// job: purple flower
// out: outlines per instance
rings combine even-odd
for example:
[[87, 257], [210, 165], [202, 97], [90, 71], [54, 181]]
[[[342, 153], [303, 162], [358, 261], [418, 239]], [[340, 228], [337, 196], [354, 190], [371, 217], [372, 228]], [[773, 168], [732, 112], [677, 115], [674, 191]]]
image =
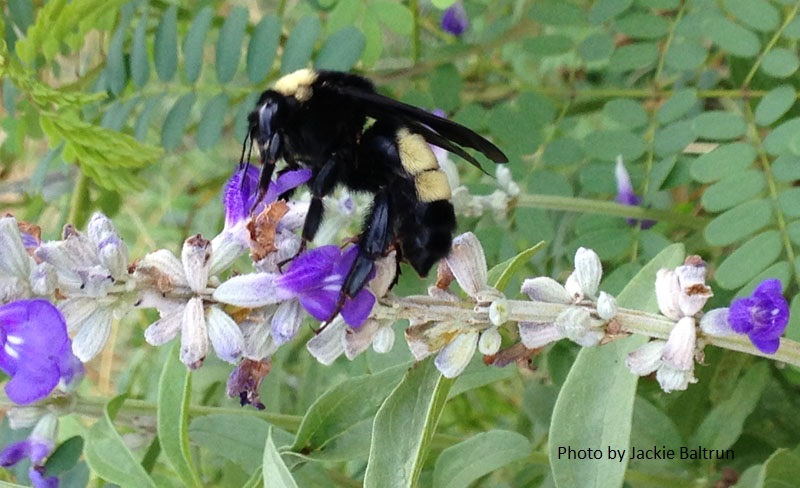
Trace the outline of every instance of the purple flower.
[[[622, 158], [618, 156], [615, 168], [615, 176], [617, 184], [617, 195], [614, 200], [622, 205], [633, 206], [637, 206], [641, 203], [641, 199], [634, 192], [629, 174], [623, 163]], [[641, 220], [641, 227], [643, 229], [648, 229], [655, 224], [655, 220]], [[628, 225], [636, 226], [640, 221], [636, 219], [627, 218]]]
[[[336, 245], [317, 247], [298, 256], [292, 262], [285, 274], [259, 273], [237, 276], [225, 282], [216, 289], [213, 296], [217, 301], [243, 307], [253, 308], [277, 303], [296, 298], [309, 314], [321, 321], [330, 319], [336, 308], [341, 288], [358, 252], [357, 246], [352, 246], [343, 253]], [[352, 327], [359, 327], [366, 321], [376, 300], [375, 296], [365, 288], [358, 292], [355, 297], [346, 299], [340, 312], [346, 323]]]
[[0, 466], [7, 467], [13, 466], [25, 458], [29, 458], [31, 462], [31, 467], [29, 471], [29, 477], [33, 486], [37, 488], [57, 488], [59, 483], [57, 477], [46, 477], [44, 463], [48, 456], [53, 452], [55, 445], [55, 437], [58, 419], [54, 414], [45, 414], [39, 421], [27, 439], [7, 445], [0, 453]]
[[789, 308], [787, 302], [782, 294], [782, 286], [780, 281], [776, 279], [769, 279], [762, 282], [754, 291], [750, 297], [735, 299], [731, 305], [728, 316], [728, 321], [733, 331], [742, 334], [747, 334], [754, 346], [761, 351], [768, 354], [775, 353], [779, 346], [779, 340], [787, 325], [789, 318]]
[[469, 26], [469, 20], [465, 9], [462, 2], [458, 0], [445, 11], [441, 22], [441, 26], [444, 31], [456, 36], [460, 36]]
[[[236, 170], [225, 186], [223, 200], [225, 211], [225, 228], [230, 228], [242, 221], [248, 216], [255, 202], [258, 192], [258, 184], [260, 169], [252, 165], [242, 166]], [[271, 183], [261, 203], [266, 204], [273, 202], [283, 193], [304, 183], [311, 177], [311, 170], [306, 169], [287, 171], [279, 175], [275, 181]]]
[[60, 311], [48, 301], [40, 299], [22, 300], [0, 306], [0, 343], [3, 347], [0, 353], [0, 369], [13, 378], [4, 386], [8, 397], [17, 404], [27, 404], [43, 399], [61, 382], [69, 384], [83, 373], [83, 367], [79, 360], [73, 355], [65, 321]]

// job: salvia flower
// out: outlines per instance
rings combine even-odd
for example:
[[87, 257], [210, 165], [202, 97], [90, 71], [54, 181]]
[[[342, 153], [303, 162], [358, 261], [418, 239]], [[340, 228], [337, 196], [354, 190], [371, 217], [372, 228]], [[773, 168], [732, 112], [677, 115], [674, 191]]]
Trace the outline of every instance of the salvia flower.
[[[146, 329], [144, 338], [152, 345], [161, 345], [171, 340], [180, 332], [181, 338], [180, 359], [190, 368], [195, 369], [201, 366], [207, 354], [210, 342], [220, 359], [233, 363], [241, 357], [244, 346], [243, 333], [234, 320], [217, 305], [206, 305], [206, 301], [210, 299], [209, 274], [212, 252], [210, 242], [199, 235], [186, 239], [179, 259], [167, 250], [161, 250], [148, 254], [138, 263], [134, 276], [159, 292], [143, 294], [139, 303], [141, 307], [156, 307], [159, 311], [161, 318]], [[175, 298], [169, 299], [162, 298], [163, 294], [169, 294]]]
[[47, 458], [54, 451], [58, 419], [54, 414], [48, 413], [40, 419], [27, 439], [7, 445], [0, 453], [0, 466], [9, 467], [14, 465], [26, 458], [30, 459], [31, 465], [29, 472], [29, 477], [34, 488], [58, 488], [58, 481], [57, 477], [46, 477], [44, 464]]
[[132, 306], [136, 299], [135, 294], [125, 292], [133, 290], [134, 285], [128, 272], [128, 250], [110, 220], [101, 213], [95, 213], [90, 220], [86, 233], [79, 232], [71, 226], [65, 226], [63, 240], [42, 243], [35, 252], [36, 257], [55, 270], [59, 294], [67, 298], [59, 304], [70, 331], [76, 331], [73, 341], [73, 352], [82, 361], [88, 361], [98, 354], [108, 339], [114, 318], [124, 315]]
[[250, 232], [246, 226], [250, 220], [251, 210], [256, 214], [273, 202], [284, 192], [291, 190], [307, 181], [311, 175], [311, 171], [307, 169], [288, 171], [281, 174], [270, 185], [268, 190], [256, 208], [254, 207], [258, 192], [259, 169], [253, 165], [242, 165], [236, 170], [226, 184], [223, 193], [223, 204], [225, 212], [225, 222], [223, 231], [212, 239], [213, 259], [209, 270], [212, 275], [226, 268], [247, 249], [250, 242]]
[[[413, 355], [418, 361], [436, 352], [434, 364], [445, 377], [452, 378], [461, 374], [470, 362], [484, 333], [489, 335], [482, 341], [484, 350], [495, 350], [495, 346], [499, 347], [499, 339], [496, 328], [492, 327], [482, 332], [456, 321], [443, 321], [439, 322], [412, 323], [405, 331], [406, 339]], [[446, 276], [448, 282], [454, 278], [471, 299], [478, 304], [486, 305], [491, 309], [493, 303], [505, 299], [501, 293], [487, 284], [488, 274], [485, 256], [479, 240], [474, 234], [469, 232], [455, 237], [450, 254], [441, 261], [439, 267], [440, 282]], [[447, 290], [432, 286], [428, 293], [433, 297], [449, 301], [459, 301], [458, 297]], [[500, 321], [503, 315], [502, 310], [495, 310], [496, 320]]]
[[710, 335], [723, 336], [733, 333], [746, 334], [755, 347], [764, 353], [771, 354], [775, 353], [779, 347], [781, 337], [788, 323], [789, 317], [789, 306], [782, 293], [782, 286], [780, 281], [776, 279], [767, 279], [757, 286], [750, 296], [734, 300], [729, 308], [718, 309], [708, 312], [701, 321], [701, 329]]
[[687, 389], [689, 384], [698, 381], [694, 376], [694, 365], [696, 353], [696, 324], [694, 319], [690, 317], [681, 318], [671, 332], [667, 341], [655, 340], [649, 342], [629, 354], [626, 360], [626, 364], [632, 373], [639, 376], [646, 376], [654, 372], [656, 373], [656, 379], [663, 391], [668, 392]]
[[[623, 163], [621, 155], [617, 157], [615, 169], [615, 177], [617, 185], [617, 194], [615, 198], [616, 202], [624, 205], [633, 206], [638, 206], [641, 202], [641, 198], [636, 195], [633, 188], [629, 174]], [[650, 220], [641, 220], [641, 229], [648, 229], [654, 225], [656, 221]], [[639, 220], [629, 218], [625, 220], [629, 223], [628, 224], [633, 226], [639, 224]]]
[[59, 310], [48, 301], [40, 299], [18, 301], [0, 306], [0, 342], [3, 346], [0, 352], [0, 368], [12, 378], [5, 386], [6, 395], [15, 403], [25, 405], [45, 398], [58, 386], [67, 387], [82, 376], [83, 368], [79, 360], [73, 355], [65, 321]]
[[469, 26], [469, 20], [463, 4], [461, 0], [457, 0], [453, 5], [446, 9], [442, 18], [441, 25], [443, 30], [453, 35], [458, 36], [464, 33]]
[[20, 232], [19, 224], [14, 217], [5, 216], [0, 218], [0, 303], [8, 302], [34, 296], [50, 296], [53, 292], [55, 279], [52, 267], [45, 263], [37, 264], [28, 253], [26, 241], [30, 241], [25, 234]]
[[[255, 273], [234, 277], [219, 286], [214, 292], [213, 296], [215, 300], [237, 306], [251, 308], [280, 303], [292, 299], [297, 299], [304, 309], [317, 320], [324, 321], [330, 319], [336, 308], [342, 285], [358, 251], [357, 246], [351, 246], [343, 253], [337, 246], [329, 245], [316, 248], [305, 252], [294, 259], [284, 274], [272, 273]], [[346, 299], [340, 313], [347, 324], [355, 328], [363, 324], [369, 315], [375, 302], [375, 296], [366, 287], [357, 293], [355, 297]]]
[[521, 291], [529, 296], [533, 301], [562, 304], [573, 304], [558, 315], [554, 322], [519, 322], [518, 326], [521, 342], [527, 349], [536, 349], [556, 341], [567, 338], [585, 347], [597, 346], [605, 336], [603, 326], [616, 315], [617, 310], [615, 297], [600, 291], [596, 305], [597, 313], [601, 320], [594, 318], [585, 306], [590, 303], [585, 300], [598, 296], [599, 283], [602, 277], [602, 265], [599, 257], [593, 250], [581, 247], [576, 252], [574, 260], [575, 269], [567, 279], [564, 285], [549, 277], [537, 277], [524, 280]]

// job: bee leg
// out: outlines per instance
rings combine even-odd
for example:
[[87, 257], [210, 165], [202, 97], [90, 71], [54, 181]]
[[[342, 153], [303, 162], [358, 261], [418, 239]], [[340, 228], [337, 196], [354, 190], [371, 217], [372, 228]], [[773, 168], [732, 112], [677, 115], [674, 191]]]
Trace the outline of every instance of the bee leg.
[[332, 320], [341, 310], [347, 298], [355, 297], [365, 286], [373, 269], [375, 260], [384, 255], [385, 251], [389, 247], [393, 223], [393, 213], [388, 189], [383, 188], [376, 195], [371, 210], [364, 224], [363, 230], [358, 243], [358, 253], [346, 276], [335, 308], [328, 322]]
[[338, 159], [334, 154], [319, 171], [315, 171], [307, 185], [311, 191], [312, 197], [304, 224], [301, 236], [301, 244], [297, 254], [277, 264], [280, 271], [284, 265], [292, 260], [306, 249], [308, 242], [313, 240], [323, 219], [324, 213], [323, 197], [331, 193], [336, 185], [336, 174]]

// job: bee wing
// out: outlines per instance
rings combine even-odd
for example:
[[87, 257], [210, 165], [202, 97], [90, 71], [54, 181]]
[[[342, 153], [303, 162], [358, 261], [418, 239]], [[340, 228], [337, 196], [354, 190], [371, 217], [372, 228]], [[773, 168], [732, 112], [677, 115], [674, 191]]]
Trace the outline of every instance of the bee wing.
[[357, 103], [366, 115], [377, 120], [386, 119], [397, 119], [417, 133], [423, 136], [428, 142], [461, 156], [472, 164], [480, 168], [479, 164], [476, 159], [458, 146], [468, 147], [477, 150], [496, 163], [508, 163], [508, 158], [498, 147], [470, 129], [445, 118], [443, 118], [419, 108], [376, 93], [343, 86], [331, 86], [335, 91]]

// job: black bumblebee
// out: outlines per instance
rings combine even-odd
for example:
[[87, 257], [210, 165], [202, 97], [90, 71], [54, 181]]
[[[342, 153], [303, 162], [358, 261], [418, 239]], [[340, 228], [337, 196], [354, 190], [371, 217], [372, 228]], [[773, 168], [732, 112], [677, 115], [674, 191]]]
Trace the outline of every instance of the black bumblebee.
[[432, 266], [449, 252], [456, 221], [448, 181], [427, 143], [435, 145], [458, 155], [480, 168], [480, 163], [460, 146], [476, 149], [497, 164], [509, 161], [500, 149], [468, 128], [415, 107], [378, 94], [370, 81], [363, 77], [340, 72], [303, 69], [278, 79], [273, 88], [262, 93], [255, 109], [249, 116], [249, 137], [259, 151], [262, 168], [259, 184], [260, 196], [266, 191], [278, 160], [284, 159], [289, 170], [307, 166], [313, 172], [308, 183], [312, 198], [302, 232], [303, 246], [315, 237], [323, 216], [323, 199], [340, 183], [350, 189], [375, 194], [358, 241], [359, 251], [342, 287], [336, 315], [347, 297], [353, 297], [365, 286], [375, 260], [394, 246], [400, 259], [406, 261], [422, 276], [426, 276]]

